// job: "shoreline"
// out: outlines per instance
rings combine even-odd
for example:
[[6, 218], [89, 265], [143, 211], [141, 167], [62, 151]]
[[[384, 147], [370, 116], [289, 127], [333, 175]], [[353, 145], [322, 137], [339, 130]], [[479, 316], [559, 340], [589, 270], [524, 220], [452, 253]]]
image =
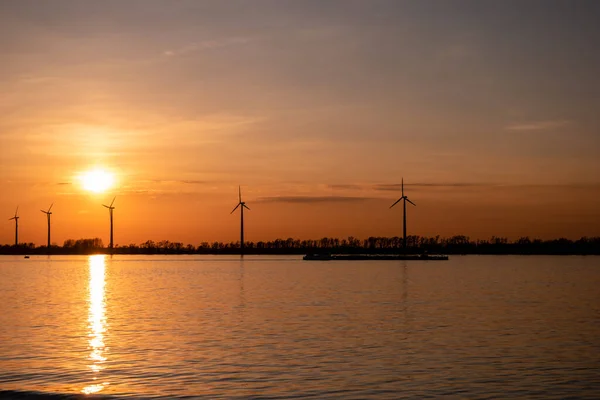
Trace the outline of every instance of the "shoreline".
[[[359, 255], [384, 256], [402, 256], [403, 252], [384, 252], [380, 251], [370, 252], [365, 251], [357, 252], [343, 252], [314, 249], [314, 250], [286, 252], [245, 252], [242, 254], [239, 252], [139, 252], [117, 251], [111, 252], [104, 250], [81, 252], [39, 252], [35, 251], [31, 252], [0, 252], [0, 256], [78, 256], [101, 255], [184, 255], [197, 256], [201, 255], [220, 256], [302, 256], [309, 254], [331, 254], [352, 256]], [[600, 252], [593, 253], [563, 252], [539, 252], [535, 253], [531, 252], [455, 252], [447, 251], [445, 252], [427, 252], [431, 255], [442, 255], [464, 256], [468, 255], [493, 256], [600, 256]], [[421, 254], [423, 253], [415, 251], [408, 254]]]

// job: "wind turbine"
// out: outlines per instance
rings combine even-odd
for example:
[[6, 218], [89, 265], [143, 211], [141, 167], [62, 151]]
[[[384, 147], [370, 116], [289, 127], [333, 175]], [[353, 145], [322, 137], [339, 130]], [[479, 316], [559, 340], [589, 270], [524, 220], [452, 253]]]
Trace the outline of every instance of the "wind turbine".
[[18, 219], [20, 218], [18, 215], [18, 209], [19, 207], [17, 206], [14, 217], [13, 217], [8, 220], [15, 220], [15, 247], [18, 246]]
[[243, 255], [244, 249], [244, 208], [250, 210], [242, 200], [241, 193], [241, 187], [239, 187], [239, 201], [235, 208], [232, 210], [231, 214], [236, 211], [237, 208], [241, 206], [241, 229], [240, 250], [242, 255]]
[[390, 206], [390, 210], [394, 206], [401, 201], [404, 201], [403, 206], [403, 246], [405, 252], [406, 250], [406, 202], [408, 202], [414, 206], [417, 206], [412, 201], [408, 199], [408, 197], [404, 195], [403, 182], [403, 177], [402, 180], [402, 195], [395, 203]]
[[113, 211], [116, 207], [113, 207], [114, 201], [115, 203], [116, 196], [115, 196], [109, 206], [103, 204], [103, 206], [109, 209], [110, 221], [110, 242], [109, 247], [112, 252], [113, 246]]
[[47, 216], [48, 229], [47, 236], [47, 248], [50, 249], [51, 245], [51, 217], [52, 213], [51, 211], [53, 204], [53, 202], [47, 211], [41, 210], [40, 209], [41, 212], [46, 214]]

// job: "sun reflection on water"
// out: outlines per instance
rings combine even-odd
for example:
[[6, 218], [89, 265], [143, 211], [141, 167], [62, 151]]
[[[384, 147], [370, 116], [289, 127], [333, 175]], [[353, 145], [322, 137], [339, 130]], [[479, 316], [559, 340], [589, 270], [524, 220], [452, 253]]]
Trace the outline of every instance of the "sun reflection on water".
[[86, 386], [82, 390], [83, 393], [88, 394], [97, 393], [103, 390], [108, 383], [104, 382], [102, 383], [98, 382], [99, 374], [104, 368], [103, 364], [107, 360], [103, 354], [105, 350], [104, 337], [106, 329], [105, 304], [105, 255], [94, 255], [89, 257], [90, 278], [89, 283], [89, 310], [88, 325], [90, 331], [88, 335], [89, 339], [89, 348], [91, 352], [88, 358], [90, 362], [89, 367], [92, 371], [94, 383]]

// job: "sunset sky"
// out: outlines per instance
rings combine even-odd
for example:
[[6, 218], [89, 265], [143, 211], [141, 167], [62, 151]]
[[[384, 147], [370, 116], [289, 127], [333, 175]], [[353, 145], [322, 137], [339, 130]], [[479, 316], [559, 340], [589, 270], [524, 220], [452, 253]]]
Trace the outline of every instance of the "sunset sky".
[[[429, 236], [463, 234], [475, 238], [532, 236], [542, 238], [600, 236], [600, 1], [458, 1], [194, 0], [6, 0], [0, 2], [0, 212], [0, 244], [12, 244], [15, 224], [10, 219], [19, 205], [20, 242], [46, 243], [46, 216], [39, 211], [53, 204], [52, 241], [61, 245], [66, 238], [101, 237], [108, 245], [109, 213], [101, 204], [115, 200], [115, 242], [120, 245], [165, 239], [196, 244], [209, 240], [236, 241], [239, 237], [239, 215], [229, 215], [237, 201], [238, 183], [250, 209], [246, 215], [246, 239], [392, 236], [401, 234], [402, 208], [387, 208], [400, 196], [399, 183], [404, 176], [406, 193], [417, 206], [408, 208], [408, 233]], [[114, 186], [99, 194], [85, 190], [79, 177], [88, 170], [101, 169], [115, 176]]]

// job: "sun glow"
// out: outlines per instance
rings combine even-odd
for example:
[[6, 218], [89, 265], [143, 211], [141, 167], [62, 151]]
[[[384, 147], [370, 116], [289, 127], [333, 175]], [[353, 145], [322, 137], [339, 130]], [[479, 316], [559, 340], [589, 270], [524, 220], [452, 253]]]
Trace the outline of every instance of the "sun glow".
[[105, 191], [114, 185], [114, 176], [110, 173], [102, 169], [95, 169], [82, 173], [79, 178], [81, 182], [84, 189], [91, 192], [100, 193]]

